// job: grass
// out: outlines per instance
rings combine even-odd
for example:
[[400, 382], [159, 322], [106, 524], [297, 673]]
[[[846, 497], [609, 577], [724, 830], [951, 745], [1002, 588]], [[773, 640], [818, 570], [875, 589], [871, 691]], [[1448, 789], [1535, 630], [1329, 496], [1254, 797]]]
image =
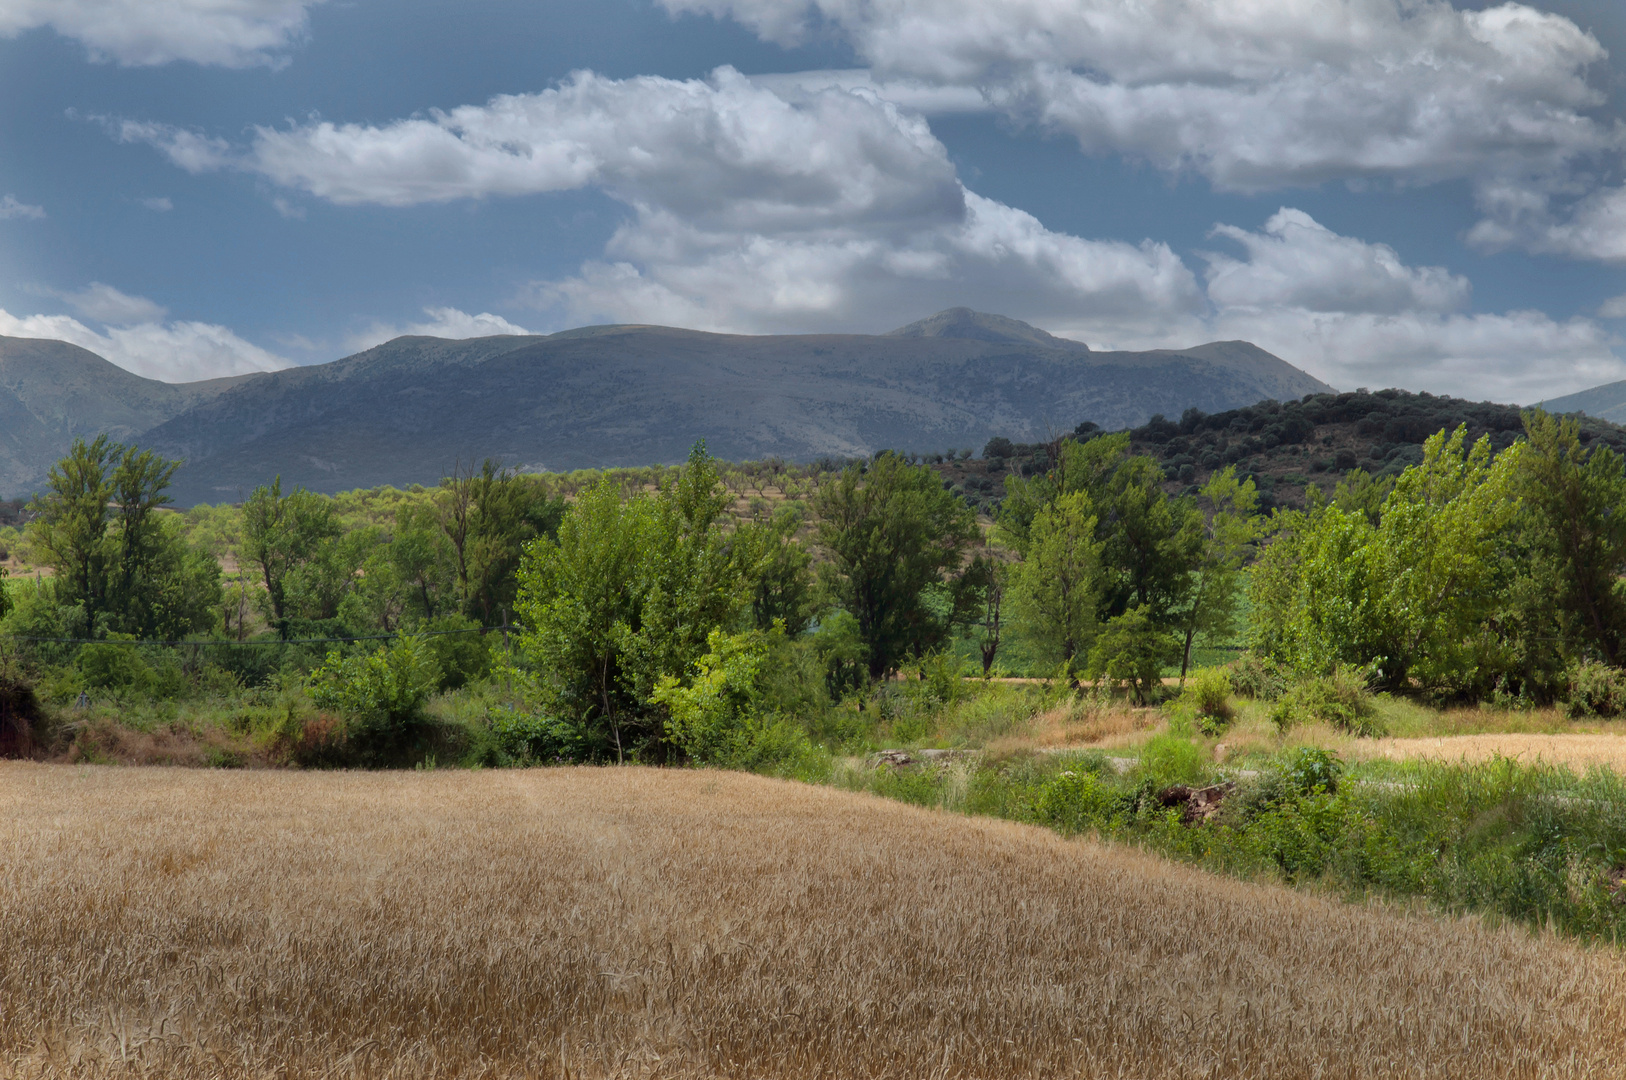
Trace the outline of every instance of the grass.
[[216, 771], [9, 764], [0, 768], [0, 1075], [100, 1077], [981, 1077], [1510, 1077], [1619, 1075], [1617, 1033], [1626, 1028], [1626, 957], [1537, 934], [1216, 878], [1151, 856], [1002, 821], [951, 816], [851, 793], [736, 774], [627, 768], [368, 774]]

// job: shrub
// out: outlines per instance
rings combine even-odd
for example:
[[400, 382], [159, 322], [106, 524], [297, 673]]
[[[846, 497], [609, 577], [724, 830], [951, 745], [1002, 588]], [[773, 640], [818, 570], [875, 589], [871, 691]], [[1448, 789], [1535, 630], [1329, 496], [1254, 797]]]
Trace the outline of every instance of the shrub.
[[421, 638], [403, 635], [372, 653], [344, 658], [337, 650], [329, 653], [323, 665], [310, 675], [311, 695], [318, 707], [338, 711], [346, 718], [348, 741], [365, 764], [397, 763], [418, 746], [427, 720], [423, 707], [442, 677], [434, 657]]
[[1286, 762], [1283, 769], [1284, 776], [1301, 794], [1308, 795], [1320, 791], [1335, 793], [1343, 770], [1343, 761], [1332, 751], [1300, 746]]
[[1572, 718], [1598, 717], [1613, 718], [1626, 711], [1626, 672], [1598, 662], [1583, 662], [1571, 670], [1565, 706], [1566, 714]]
[[1116, 791], [1092, 772], [1068, 770], [1062, 772], [1044, 784], [1040, 789], [1034, 803], [1034, 815], [1040, 822], [1067, 832], [1078, 832], [1109, 824], [1122, 806], [1122, 800]]
[[1224, 668], [1201, 668], [1190, 677], [1181, 698], [1181, 705], [1195, 716], [1204, 734], [1214, 735], [1224, 730], [1234, 717], [1231, 701], [1232, 685], [1229, 673]]
[[1155, 700], [1161, 690], [1161, 676], [1163, 665], [1175, 655], [1177, 647], [1171, 635], [1154, 625], [1146, 607], [1133, 609], [1109, 621], [1098, 637], [1088, 656], [1088, 675], [1091, 679], [1102, 680], [1115, 687], [1126, 686], [1132, 691], [1138, 704], [1148, 704]]
[[499, 750], [507, 760], [499, 764], [533, 764], [581, 760], [587, 756], [587, 734], [578, 726], [565, 721], [522, 712], [502, 705], [492, 712], [490, 732]]
[[105, 642], [82, 646], [74, 663], [89, 689], [143, 693], [151, 692], [155, 687], [157, 678], [136, 647], [131, 644]]
[[27, 757], [31, 755], [40, 736], [45, 717], [32, 686], [8, 665], [0, 669], [0, 757]]
[[1271, 709], [1271, 719], [1281, 734], [1300, 723], [1320, 720], [1356, 737], [1373, 737], [1383, 735], [1385, 729], [1376, 716], [1376, 710], [1365, 675], [1353, 667], [1341, 664], [1332, 674], [1305, 679], [1290, 688]]
[[425, 636], [425, 643], [440, 669], [439, 689], [454, 690], [488, 676], [491, 665], [492, 640], [488, 634], [472, 632], [481, 625], [474, 620], [453, 614], [430, 621], [421, 629], [433, 632]]
[[1161, 735], [1153, 738], [1143, 746], [1140, 758], [1140, 770], [1158, 789], [1176, 784], [1199, 786], [1209, 779], [1209, 765], [1203, 749], [1188, 739], [1175, 735]]
[[1250, 652], [1244, 654], [1230, 666], [1230, 677], [1234, 692], [1241, 696], [1261, 701], [1276, 701], [1287, 690], [1288, 680], [1278, 663], [1269, 657]]

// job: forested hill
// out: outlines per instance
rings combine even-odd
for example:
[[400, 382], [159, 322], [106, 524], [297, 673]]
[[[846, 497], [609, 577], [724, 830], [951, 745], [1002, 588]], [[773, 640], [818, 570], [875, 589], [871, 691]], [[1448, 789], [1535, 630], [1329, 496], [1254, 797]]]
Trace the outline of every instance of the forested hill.
[[[1305, 486], [1313, 483], [1330, 492], [1348, 470], [1359, 467], [1373, 474], [1391, 476], [1422, 460], [1423, 442], [1434, 433], [1466, 425], [1470, 442], [1488, 434], [1496, 451], [1508, 446], [1524, 431], [1521, 407], [1390, 389], [1369, 393], [1318, 394], [1283, 403], [1272, 401], [1215, 413], [1190, 410], [1175, 421], [1159, 416], [1130, 431], [1133, 451], [1154, 457], [1164, 466], [1168, 490], [1193, 492], [1216, 470], [1228, 464], [1257, 480], [1263, 508], [1302, 506]], [[1027, 476], [1048, 467], [1048, 446], [998, 438], [989, 442], [981, 459], [938, 462], [938, 469], [971, 501], [990, 509], [1002, 493], [1004, 476], [1013, 471]], [[1582, 443], [1606, 445], [1626, 455], [1626, 428], [1595, 418], [1577, 415]], [[1083, 438], [1099, 429], [1087, 421], [1074, 433]]]
[[[1331, 388], [1247, 342], [1221, 342], [1174, 350], [1105, 353], [1002, 316], [952, 309], [884, 335], [729, 335], [653, 326], [588, 327], [547, 336], [510, 336], [459, 341], [405, 337], [332, 363], [245, 377], [216, 394], [168, 387], [179, 406], [147, 410], [151, 425], [122, 420], [115, 436], [185, 462], [172, 489], [179, 503], [235, 501], [274, 476], [320, 492], [437, 481], [458, 463], [492, 457], [529, 471], [676, 463], [702, 438], [719, 458], [807, 460], [865, 455], [887, 448], [922, 453], [981, 446], [995, 435], [1035, 441], [1087, 420], [1114, 429], [1195, 407], [1212, 412]], [[94, 434], [100, 411], [89, 410], [23, 454], [0, 444], [1, 496], [32, 491], [75, 433]], [[17, 408], [35, 408], [24, 391]]]

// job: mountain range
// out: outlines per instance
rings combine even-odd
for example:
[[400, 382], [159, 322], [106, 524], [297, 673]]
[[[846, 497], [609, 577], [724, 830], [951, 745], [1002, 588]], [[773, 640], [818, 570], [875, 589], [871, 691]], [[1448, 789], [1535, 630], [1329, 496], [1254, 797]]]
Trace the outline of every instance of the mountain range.
[[996, 434], [1028, 442], [1090, 420], [1109, 429], [1137, 426], [1157, 413], [1173, 417], [1192, 407], [1211, 412], [1328, 391], [1332, 388], [1252, 344], [1237, 341], [1144, 352], [1100, 352], [1013, 319], [960, 308], [882, 334], [743, 336], [643, 325], [591, 326], [545, 336], [502, 336], [463, 340], [405, 336], [331, 363], [176, 386], [140, 378], [83, 349], [58, 341], [0, 338], [0, 495], [32, 491], [75, 435], [109, 434], [184, 461], [173, 486], [177, 504], [235, 501], [272, 477], [324, 492], [385, 484], [433, 483], [461, 462], [494, 457], [521, 468], [559, 470], [679, 461], [698, 438], [723, 459], [846, 457], [888, 448], [930, 452], [979, 447]]

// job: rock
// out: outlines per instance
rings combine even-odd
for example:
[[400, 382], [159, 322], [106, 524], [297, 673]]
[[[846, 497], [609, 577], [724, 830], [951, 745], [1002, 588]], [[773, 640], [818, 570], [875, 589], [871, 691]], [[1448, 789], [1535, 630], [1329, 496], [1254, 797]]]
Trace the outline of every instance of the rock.
[[1237, 786], [1235, 781], [1226, 781], [1219, 784], [1201, 788], [1193, 788], [1186, 785], [1174, 785], [1159, 792], [1157, 798], [1160, 805], [1167, 809], [1180, 809], [1182, 823], [1190, 825], [1206, 821], [1217, 811], [1221, 803]]

